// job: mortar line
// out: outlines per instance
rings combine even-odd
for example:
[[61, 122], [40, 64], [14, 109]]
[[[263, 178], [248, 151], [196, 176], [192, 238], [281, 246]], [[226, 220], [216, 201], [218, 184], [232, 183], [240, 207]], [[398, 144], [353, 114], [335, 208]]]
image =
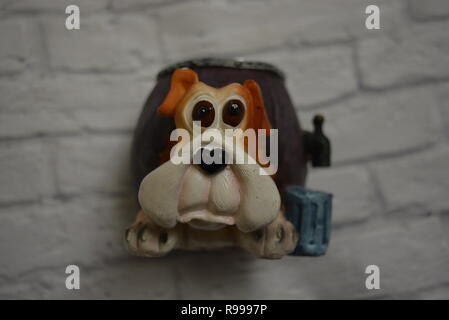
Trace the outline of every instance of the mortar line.
[[414, 147], [409, 148], [402, 150], [389, 152], [385, 152], [381, 154], [371, 155], [352, 159], [346, 160], [337, 161], [333, 163], [332, 168], [343, 168], [348, 166], [357, 165], [370, 164], [376, 162], [381, 162], [387, 160], [398, 159], [403, 157], [412, 156], [428, 151], [436, 150], [442, 144], [437, 142], [433, 142]]
[[381, 211], [386, 214], [388, 208], [387, 201], [384, 192], [383, 192], [379, 178], [376, 173], [372, 166], [369, 165], [365, 167], [367, 171], [371, 182], [371, 187], [373, 192], [375, 196], [379, 202]]

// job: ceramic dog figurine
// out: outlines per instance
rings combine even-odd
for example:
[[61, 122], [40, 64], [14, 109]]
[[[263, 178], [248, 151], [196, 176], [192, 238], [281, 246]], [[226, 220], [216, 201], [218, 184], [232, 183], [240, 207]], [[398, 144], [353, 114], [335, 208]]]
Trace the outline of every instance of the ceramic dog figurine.
[[[252, 163], [208, 164], [200, 159], [199, 164], [174, 164], [170, 159], [170, 150], [180, 150], [187, 145], [191, 146], [191, 141], [168, 144], [161, 156], [161, 165], [146, 176], [141, 183], [138, 196], [142, 210], [138, 213], [134, 223], [126, 232], [126, 242], [130, 251], [138, 255], [153, 257], [162, 256], [174, 249], [214, 249], [232, 246], [238, 246], [259, 257], [268, 258], [280, 258], [294, 250], [298, 241], [298, 233], [294, 226], [286, 219], [279, 191], [272, 177], [259, 174], [264, 170], [258, 161]], [[270, 130], [271, 126], [265, 110], [261, 90], [256, 81], [248, 79], [243, 84], [232, 83], [221, 88], [214, 88], [200, 81], [196, 72], [188, 68], [180, 68], [173, 73], [169, 91], [158, 110], [160, 116], [173, 118], [177, 129], [183, 129], [193, 135], [193, 121], [199, 121], [201, 125], [201, 132], [206, 135], [211, 128], [222, 133], [225, 129], [239, 129]], [[221, 144], [205, 151], [233, 154], [247, 151], [243, 137], [236, 136], [236, 150], [230, 150]], [[192, 151], [192, 157], [197, 152], [204, 152], [205, 141], [199, 141], [200, 149]]]
[[[197, 250], [239, 247], [261, 258], [280, 258], [287, 254], [295, 256], [319, 256], [325, 254], [329, 243], [331, 226], [332, 194], [304, 188], [309, 162], [312, 167], [330, 166], [330, 142], [323, 132], [324, 117], [317, 115], [313, 120], [314, 132], [302, 130], [284, 82], [284, 74], [274, 66], [263, 62], [212, 58], [185, 60], [169, 66], [159, 72], [156, 84], [145, 103], [136, 126], [131, 151], [131, 163], [137, 199], [141, 208], [133, 224], [126, 232], [126, 245], [131, 252], [138, 255], [152, 257], [162, 256], [175, 249]], [[229, 129], [233, 133], [230, 140], [226, 140]], [[234, 161], [241, 158], [253, 161]], [[258, 142], [251, 143], [251, 137]]]

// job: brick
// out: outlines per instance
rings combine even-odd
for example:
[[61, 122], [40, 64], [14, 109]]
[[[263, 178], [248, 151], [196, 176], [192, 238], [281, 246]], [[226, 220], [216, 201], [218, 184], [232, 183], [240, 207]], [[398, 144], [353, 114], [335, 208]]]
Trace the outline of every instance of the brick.
[[443, 79], [449, 77], [449, 40], [447, 36], [447, 31], [449, 27], [449, 22], [441, 22], [437, 23], [421, 24], [411, 26], [404, 29], [393, 37], [388, 37], [370, 38], [360, 42], [358, 48], [358, 57], [362, 80], [364, 86], [370, 88], [387, 88], [394, 85], [401, 85], [423, 81]]
[[41, 45], [39, 41], [40, 37], [37, 23], [32, 19], [17, 18], [13, 19], [6, 19], [2, 18], [0, 22], [0, 37], [4, 44], [0, 48], [0, 74], [13, 74], [21, 72], [27, 69], [33, 68], [37, 65], [42, 62]]
[[338, 164], [350, 161], [371, 160], [376, 157], [381, 157], [424, 147], [439, 140], [442, 136], [441, 121], [438, 111], [438, 107], [441, 102], [436, 89], [430, 86], [411, 89], [407, 89], [378, 93], [369, 93], [361, 94], [322, 110], [303, 111], [299, 110], [298, 115], [304, 128], [312, 130], [311, 120], [315, 114], [320, 113], [324, 115], [326, 119], [324, 126], [324, 130], [330, 139], [332, 146], [332, 156], [334, 163]]
[[145, 75], [91, 75], [65, 74], [51, 75], [43, 77], [29, 76], [12, 79], [0, 79], [0, 93], [2, 98], [0, 102], [0, 111], [5, 112], [32, 111], [36, 112], [41, 110], [52, 111], [58, 110], [69, 113], [75, 110], [105, 110], [109, 109], [135, 110], [140, 110], [153, 87], [156, 72], [154, 67], [145, 68]]
[[0, 263], [0, 275], [12, 277], [39, 269], [52, 268], [61, 268], [61, 274], [64, 275], [65, 266], [69, 264], [76, 264], [86, 267], [94, 267], [113, 259], [120, 259], [129, 256], [125, 249], [123, 240], [125, 229], [131, 222], [136, 210], [133, 200], [129, 198], [116, 196], [103, 198], [96, 196], [87, 196], [63, 201], [49, 200], [37, 204], [4, 208], [0, 209], [0, 218], [3, 228], [0, 234], [1, 241], [0, 248], [2, 259]]
[[[346, 0], [337, 2], [329, 0], [311, 2], [304, 0], [277, 0], [268, 2], [252, 1], [233, 1], [231, 5], [221, 2], [185, 2], [181, 4], [165, 7], [157, 11], [160, 18], [162, 34], [168, 57], [172, 60], [208, 55], [238, 55], [263, 49], [274, 48], [289, 43], [303, 42], [312, 43], [325, 43], [337, 41], [346, 41], [354, 37], [364, 37], [370, 32], [364, 27], [365, 11], [366, 5], [371, 4], [367, 1], [353, 0]], [[383, 27], [387, 30], [394, 29], [397, 23], [402, 20], [402, 1], [380, 1], [385, 18]]]
[[112, 0], [111, 4], [111, 8], [120, 12], [124, 10], [142, 10], [152, 6], [153, 5], [159, 5], [164, 4], [168, 2], [170, 3], [172, 1], [162, 0]]
[[419, 211], [427, 213], [435, 211], [449, 210], [449, 201], [447, 197], [449, 190], [449, 148], [443, 148], [433, 151], [426, 151], [414, 156], [408, 156], [397, 160], [379, 164], [375, 169], [380, 181], [381, 187], [385, 195], [388, 207], [391, 210], [405, 209], [408, 213]]
[[446, 237], [445, 238], [447, 243], [449, 244], [449, 211], [446, 210], [446, 212], [440, 215], [441, 224], [443, 228], [445, 231], [444, 233]]
[[83, 128], [96, 132], [120, 131], [125, 132], [132, 132], [136, 125], [140, 109], [134, 108], [132, 109], [122, 108], [117, 109], [103, 110], [85, 110], [77, 112], [74, 115], [77, 121]]
[[[331, 240], [331, 245], [325, 257], [310, 258], [286, 257], [279, 261], [257, 260], [231, 251], [218, 253], [187, 254], [178, 256], [176, 260], [178, 276], [179, 296], [184, 299], [244, 299], [249, 297], [253, 299], [295, 299], [366, 298], [412, 291], [423, 287], [435, 285], [448, 280], [447, 269], [449, 258], [447, 247], [441, 240], [443, 235], [438, 221], [434, 217], [411, 221], [374, 221], [366, 225], [334, 231]], [[369, 291], [365, 287], [365, 267], [373, 263], [380, 267], [380, 290]]]
[[[241, 299], [249, 297], [256, 299], [347, 298], [365, 298], [381, 296], [397, 296], [410, 297], [412, 293], [427, 287], [431, 288], [447, 280], [447, 265], [449, 261], [447, 247], [442, 241], [442, 231], [436, 217], [403, 221], [379, 221], [349, 229], [338, 230], [334, 232], [330, 250], [326, 256], [319, 258], [304, 258], [286, 257], [278, 261], [261, 260], [255, 259], [242, 252], [231, 251], [172, 254], [162, 259], [127, 259], [111, 264], [105, 263], [93, 268], [81, 267], [81, 291], [67, 291], [63, 285], [65, 277], [64, 273], [65, 263], [59, 266], [50, 262], [51, 268], [25, 274], [13, 283], [7, 282], [1, 286], [0, 295], [4, 297], [11, 297], [49, 298], [53, 297], [76, 298], [169, 298], [198, 299], [210, 298], [215, 299]], [[379, 265], [381, 274], [380, 290], [369, 291], [365, 289], [365, 267], [370, 264]], [[76, 261], [73, 255], [66, 255], [67, 260]], [[92, 252], [92, 245], [85, 250]], [[122, 290], [125, 285], [129, 290]]]
[[0, 138], [28, 137], [32, 136], [73, 133], [85, 131], [132, 131], [136, 123], [138, 115], [153, 86], [156, 72], [154, 67], [144, 70], [144, 74], [132, 75], [93, 76], [89, 75], [60, 75], [37, 77], [32, 75], [10, 79], [0, 79], [0, 94], [2, 98], [0, 102]]
[[[287, 34], [297, 28], [298, 19], [292, 20], [294, 12], [290, 1], [283, 1], [278, 7], [267, 6], [264, 4], [252, 2], [244, 2], [230, 6], [217, 2], [200, 3], [194, 2], [189, 2], [163, 8], [159, 12], [163, 40], [166, 47], [168, 58], [173, 59], [184, 59], [197, 56], [216, 54], [220, 55], [237, 53], [243, 51], [254, 50], [266, 47], [274, 47], [283, 43], [286, 39]], [[266, 18], [269, 10], [272, 15], [270, 19]], [[284, 19], [277, 19], [284, 13]], [[279, 10], [282, 6], [283, 10]]]
[[438, 94], [439, 96], [441, 116], [443, 120], [443, 124], [445, 131], [447, 137], [449, 137], [449, 84], [447, 83], [440, 85], [438, 89]]
[[64, 247], [65, 243], [63, 224], [61, 213], [65, 212], [51, 207], [50, 208], [37, 204], [37, 205], [3, 208], [1, 210], [0, 219], [2, 223], [1, 241], [0, 248], [3, 257], [0, 264], [0, 274], [10, 277], [34, 268], [51, 265], [54, 260], [54, 256]]
[[87, 268], [80, 266], [80, 290], [67, 290], [65, 286], [65, 266], [47, 270], [39, 270], [21, 277], [15, 281], [0, 286], [0, 298], [5, 299], [127, 299], [176, 299], [176, 285], [172, 268], [167, 268], [167, 259], [141, 259], [131, 257], [113, 264]]
[[28, 0], [15, 0], [13, 1], [9, 1], [7, 4], [3, 5], [3, 9], [7, 12], [57, 12], [65, 15], [65, 8], [69, 5], [78, 5], [80, 9], [81, 16], [84, 12], [91, 12], [95, 11], [104, 10], [108, 4], [108, 0], [98, 0], [94, 1], [86, 0], [60, 0], [56, 1], [52, 0], [42, 0], [38, 1]]
[[[447, 245], [442, 239], [443, 233], [437, 217], [411, 221], [387, 221], [385, 226], [383, 223], [376, 228], [371, 225], [372, 231], [365, 231], [367, 236], [363, 237], [358, 248], [352, 247], [363, 266], [370, 264], [375, 264], [379, 266], [381, 274], [381, 290], [373, 290], [369, 292], [363, 287], [360, 297], [367, 297], [379, 294], [393, 294], [401, 292], [415, 292], [424, 287], [436, 286], [449, 280], [446, 270], [449, 260]], [[366, 275], [362, 275], [364, 281]]]
[[53, 110], [50, 112], [38, 112], [29, 111], [25, 113], [8, 113], [2, 114], [0, 121], [0, 138], [13, 138], [43, 136], [49, 136], [61, 134], [74, 134], [86, 131], [94, 133], [101, 132], [108, 132], [112, 133], [123, 132], [132, 132], [137, 122], [138, 114], [139, 110], [135, 109], [99, 109], [87, 110], [83, 109], [66, 112], [58, 110]]
[[138, 112], [137, 108], [130, 109], [122, 108], [117, 109], [99, 109], [87, 110], [83, 109], [68, 111], [55, 110], [49, 111], [31, 111], [23, 112], [3, 113], [0, 118], [0, 138], [17, 138], [47, 136], [71, 134], [75, 134], [86, 131], [94, 133], [103, 132], [107, 133], [126, 132], [132, 132], [137, 122]]
[[292, 36], [290, 42], [294, 44], [311, 45], [318, 45], [342, 41], [349, 41], [355, 39], [364, 39], [370, 37], [375, 37], [379, 35], [377, 30], [370, 30], [366, 29], [365, 24], [366, 17], [365, 10], [368, 5], [376, 4], [380, 9], [381, 13], [381, 30], [382, 34], [389, 34], [394, 32], [405, 24], [408, 19], [404, 2], [400, 0], [378, 0], [374, 3], [368, 0], [342, 0], [337, 2], [330, 0], [323, 0], [319, 1], [299, 1], [296, 11], [299, 19], [302, 23], [296, 34]]
[[60, 189], [63, 194], [88, 194], [91, 192], [103, 193], [114, 192], [127, 192], [131, 186], [128, 161], [131, 142], [130, 136], [126, 135], [101, 135], [95, 136], [84, 135], [75, 137], [59, 139], [56, 146], [57, 151], [56, 158], [56, 165], [58, 176], [58, 184]]
[[2, 142], [0, 145], [0, 166], [2, 170], [0, 177], [0, 203], [4, 203], [39, 200], [43, 197], [50, 195], [54, 192], [53, 176], [50, 167], [49, 160], [47, 155], [48, 149], [39, 142], [25, 142], [21, 143], [13, 142]]
[[104, 15], [96, 16], [82, 18], [80, 30], [67, 30], [63, 19], [52, 19], [44, 22], [48, 45], [51, 67], [56, 70], [79, 71], [122, 72], [136, 70], [140, 68], [145, 64], [157, 62], [160, 57], [156, 26], [153, 20], [149, 17], [130, 15], [113, 18]]
[[23, 112], [3, 113], [0, 118], [0, 138], [17, 138], [47, 136], [71, 134], [76, 134], [81, 132], [104, 133], [132, 132], [137, 122], [139, 109], [135, 108], [131, 109], [121, 108], [109, 109], [95, 109], [91, 110], [81, 109], [69, 111], [54, 110], [48, 111], [32, 111]]
[[352, 62], [351, 49], [347, 47], [336, 46], [325, 49], [289, 50], [276, 51], [266, 54], [262, 54], [251, 56], [248, 58], [272, 63], [282, 69], [287, 75], [286, 81], [287, 87], [295, 105], [300, 106], [304, 106], [315, 105], [340, 98], [353, 92], [357, 89], [355, 77], [355, 73]]
[[[172, 269], [167, 267], [167, 261], [162, 259], [128, 258], [124, 262], [117, 265], [110, 265], [93, 271], [93, 272], [86, 270], [83, 283], [84, 289], [77, 292], [70, 292], [64, 288], [61, 289], [57, 281], [54, 291], [42, 290], [48, 297], [56, 297], [61, 296], [67, 299], [81, 298], [121, 299], [177, 299], [175, 276]], [[126, 286], [127, 290], [123, 290]]]
[[342, 225], [354, 222], [359, 222], [365, 220], [371, 216], [377, 214], [382, 210], [379, 201], [375, 195], [373, 186], [368, 173], [364, 168], [352, 166], [345, 168], [338, 168], [322, 169], [314, 168], [309, 170], [306, 187], [312, 189], [333, 193], [333, 203], [332, 222], [334, 226]]
[[409, 292], [404, 292], [397, 294], [389, 296], [382, 296], [382, 299], [395, 300], [447, 300], [449, 296], [449, 285], [446, 283], [437, 284], [429, 287], [420, 288], [416, 290]]
[[68, 133], [73, 132], [79, 129], [79, 127], [71, 118], [64, 114], [59, 112], [57, 113], [53, 112], [51, 113], [39, 111], [35, 112], [25, 112], [3, 113], [0, 118], [0, 137], [5, 138], [27, 137], [58, 133]]
[[416, 299], [427, 300], [448, 300], [449, 298], [449, 286], [447, 285], [442, 285], [444, 286], [440, 286], [422, 290], [417, 290], [416, 296], [417, 295]]
[[425, 1], [413, 0], [409, 0], [410, 9], [411, 9], [412, 16], [420, 20], [425, 20], [437, 18], [445, 17], [449, 16], [449, 2], [445, 0], [429, 0]]
[[17, 283], [13, 284], [9, 284], [11, 285], [3, 284], [0, 288], [0, 298], [6, 300], [12, 300], [15, 298], [20, 299], [18, 298], [24, 297], [24, 299], [28, 293], [29, 296], [31, 289], [32, 291], [31, 286], [28, 285], [30, 284], [22, 283], [19, 284]]

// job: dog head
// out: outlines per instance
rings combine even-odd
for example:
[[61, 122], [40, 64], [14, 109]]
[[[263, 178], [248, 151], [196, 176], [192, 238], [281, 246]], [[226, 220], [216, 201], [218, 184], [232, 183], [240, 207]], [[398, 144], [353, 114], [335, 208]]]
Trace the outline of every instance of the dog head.
[[[147, 214], [159, 225], [166, 228], [172, 228], [178, 223], [186, 223], [195, 228], [211, 230], [218, 229], [228, 225], [234, 225], [243, 232], [250, 232], [270, 223], [279, 214], [281, 202], [278, 190], [272, 178], [265, 174], [260, 159], [264, 145], [259, 138], [256, 147], [254, 139], [264, 132], [268, 135], [271, 128], [265, 111], [261, 90], [258, 84], [252, 80], [246, 80], [243, 84], [233, 83], [221, 88], [214, 88], [200, 81], [193, 70], [185, 68], [175, 70], [172, 76], [170, 89], [158, 111], [161, 116], [174, 118], [177, 130], [172, 139], [173, 143], [167, 146], [167, 151], [162, 156], [162, 164], [146, 176], [141, 183], [138, 197], [143, 210]], [[174, 161], [175, 156], [179, 158], [186, 161]]]

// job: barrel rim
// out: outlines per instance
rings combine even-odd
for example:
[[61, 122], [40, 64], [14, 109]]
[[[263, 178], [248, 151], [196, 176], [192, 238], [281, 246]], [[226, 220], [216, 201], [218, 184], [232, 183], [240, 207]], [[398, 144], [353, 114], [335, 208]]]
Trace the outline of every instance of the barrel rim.
[[278, 76], [282, 79], [286, 79], [284, 73], [278, 68], [272, 64], [265, 62], [253, 60], [247, 60], [243, 58], [237, 58], [233, 59], [229, 58], [199, 58], [193, 59], [186, 60], [171, 64], [162, 69], [157, 75], [157, 80], [164, 76], [173, 73], [176, 69], [181, 68], [201, 68], [214, 67], [221, 68], [244, 69], [265, 71], [270, 72]]

